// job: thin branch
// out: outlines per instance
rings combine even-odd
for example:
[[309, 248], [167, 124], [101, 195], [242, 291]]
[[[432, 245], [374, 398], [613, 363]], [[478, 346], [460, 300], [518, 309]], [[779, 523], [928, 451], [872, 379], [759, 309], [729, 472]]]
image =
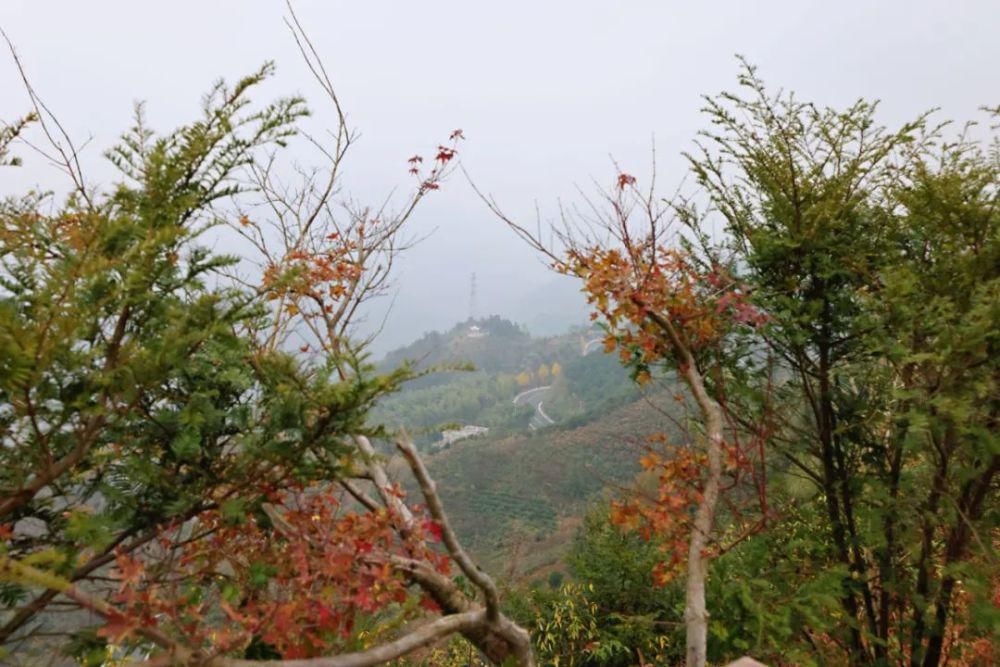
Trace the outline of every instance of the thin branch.
[[405, 437], [397, 439], [396, 446], [407, 461], [420, 487], [430, 512], [441, 528], [443, 540], [450, 554], [463, 572], [483, 593], [486, 601], [487, 617], [491, 623], [499, 620], [499, 593], [491, 577], [473, 562], [459, 542], [444, 511], [436, 486], [411, 441]]

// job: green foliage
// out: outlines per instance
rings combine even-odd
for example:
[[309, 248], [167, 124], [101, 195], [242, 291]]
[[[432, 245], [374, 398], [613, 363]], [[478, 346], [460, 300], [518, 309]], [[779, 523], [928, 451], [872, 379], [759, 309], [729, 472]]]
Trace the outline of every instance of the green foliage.
[[563, 364], [560, 376], [552, 382], [553, 391], [545, 400], [545, 411], [561, 423], [581, 424], [604, 415], [610, 410], [637, 399], [641, 396], [640, 390], [630, 377], [628, 371], [623, 368], [615, 356], [604, 353], [599, 349], [587, 355], [572, 357]]
[[[781, 522], [760, 533], [747, 538], [713, 562], [713, 569], [707, 586], [711, 608], [709, 652], [712, 659], [724, 662], [745, 655], [751, 655], [767, 664], [783, 661], [805, 665], [836, 661], [835, 652], [826, 647], [826, 655], [819, 651], [824, 638], [841, 630], [846, 621], [840, 605], [839, 593], [845, 570], [836, 568], [826, 569], [820, 565], [830, 559], [831, 543], [823, 538], [823, 507], [819, 499], [814, 498], [808, 503], [780, 503], [788, 512]], [[722, 539], [734, 539], [731, 534]]]
[[0, 167], [7, 166], [18, 166], [21, 164], [19, 156], [9, 156], [9, 147], [30, 123], [34, 122], [37, 118], [34, 114], [30, 114], [22, 118], [11, 124], [3, 123], [0, 127]]
[[[961, 627], [967, 642], [990, 631], [965, 602], [973, 589], [984, 591], [996, 560], [990, 537], [996, 529], [996, 478], [1000, 468], [997, 440], [997, 346], [1000, 327], [1000, 160], [997, 145], [975, 140], [970, 132], [946, 139], [946, 126], [929, 127], [927, 115], [890, 132], [875, 122], [876, 105], [861, 101], [843, 110], [822, 109], [787, 95], [771, 96], [749, 66], [740, 80], [744, 92], [709, 99], [706, 110], [713, 125], [700, 154], [689, 158], [696, 177], [727, 224], [729, 262], [752, 289], [754, 303], [771, 318], [760, 340], [782, 363], [781, 382], [770, 401], [779, 426], [770, 441], [774, 471], [804, 474], [823, 500], [815, 538], [830, 541], [822, 556], [796, 575], [801, 582], [840, 580], [839, 599], [844, 620], [838, 627], [823, 626], [822, 617], [810, 618], [810, 630], [845, 647], [852, 662], [881, 664], [909, 660], [934, 665], [947, 658], [947, 627]], [[749, 385], [762, 382], [744, 369], [731, 374], [747, 384], [743, 418], [753, 420], [763, 412]], [[698, 226], [702, 215], [691, 205], [681, 208], [687, 222]], [[778, 510], [795, 514], [797, 499]], [[958, 569], [970, 576], [959, 585]]]
[[574, 540], [566, 560], [574, 579], [587, 584], [591, 589], [593, 598], [603, 609], [613, 609], [618, 613], [635, 616], [651, 615], [661, 620], [673, 619], [678, 611], [678, 599], [673, 591], [662, 592], [651, 590], [652, 581], [651, 574], [653, 567], [662, 557], [655, 543], [644, 540], [633, 532], [626, 532], [610, 523], [608, 509], [604, 506], [595, 506], [586, 514], [583, 525]]
[[571, 667], [606, 665], [628, 665], [634, 663], [632, 650], [603, 628], [605, 621], [596, 603], [589, 598], [590, 589], [571, 582], [554, 591], [532, 590], [520, 598], [514, 598], [510, 603], [510, 614], [531, 632], [537, 658], [541, 664]]
[[[588, 656], [583, 665], [631, 665], [639, 663], [639, 653], [654, 664], [678, 664], [684, 661], [684, 582], [678, 579], [659, 589], [653, 586], [651, 572], [663, 556], [657, 544], [609, 524], [606, 506], [590, 509], [566, 559], [574, 584], [553, 592], [531, 590], [514, 602], [520, 621], [539, 627], [536, 639], [540, 655], [575, 650], [582, 637], [608, 647], [623, 647], [621, 651]], [[815, 539], [822, 525], [822, 504], [812, 500], [770, 530], [743, 541], [715, 561], [707, 584], [712, 616], [709, 629], [709, 661], [722, 664], [748, 654], [768, 663], [821, 664], [824, 659], [835, 660], [835, 651], [824, 645], [825, 656], [817, 652], [819, 644], [804, 642], [806, 635], [822, 639], [845, 622], [838, 598], [843, 571], [825, 571], [815, 566], [829, 557], [829, 541]], [[566, 621], [569, 611], [583, 617], [587, 609], [597, 610], [592, 626], [571, 614]]]
[[426, 446], [439, 439], [438, 431], [450, 424], [472, 424], [489, 427], [493, 432], [526, 427], [534, 409], [530, 406], [513, 404], [512, 400], [518, 388], [511, 375], [491, 375], [477, 371], [451, 375], [446, 381], [438, 381], [429, 385], [408, 387], [380, 402], [373, 414], [375, 419], [390, 426], [404, 427], [415, 434], [416, 444]]
[[508, 603], [515, 618], [532, 630], [537, 653], [542, 663], [557, 665], [622, 666], [639, 664], [641, 658], [653, 664], [670, 664], [683, 654], [683, 637], [675, 628], [683, 598], [676, 590], [651, 590], [650, 570], [660, 556], [655, 545], [643, 541], [633, 534], [625, 534], [608, 522], [607, 509], [594, 509], [587, 513], [584, 524], [574, 540], [567, 561], [573, 578], [573, 582], [553, 586], [551, 577], [549, 589], [534, 588], [512, 597]]
[[[254, 334], [269, 322], [269, 309], [259, 292], [230, 286], [219, 272], [237, 261], [200, 246], [201, 233], [218, 222], [223, 205], [241, 192], [240, 170], [294, 134], [296, 121], [307, 112], [298, 97], [252, 108], [247, 94], [273, 71], [270, 64], [231, 87], [218, 83], [205, 98], [202, 119], [159, 137], [145, 126], [140, 106], [135, 124], [109, 156], [124, 178], [109, 194], [71, 198], [60, 207], [39, 194], [0, 203], [0, 487], [0, 526], [6, 533], [4, 549], [9, 556], [42, 566], [73, 580], [86, 580], [117, 546], [143, 543], [166, 525], [176, 525], [221, 503], [225, 520], [236, 522], [271, 489], [334, 478], [351, 464], [350, 434], [378, 434], [366, 421], [374, 401], [412, 374], [407, 368], [380, 377], [348, 354], [337, 362], [355, 372], [340, 376], [325, 358], [312, 363], [260, 344]], [[32, 619], [11, 620], [0, 616], [0, 643]], [[25, 598], [25, 590], [4, 583], [5, 599]]]

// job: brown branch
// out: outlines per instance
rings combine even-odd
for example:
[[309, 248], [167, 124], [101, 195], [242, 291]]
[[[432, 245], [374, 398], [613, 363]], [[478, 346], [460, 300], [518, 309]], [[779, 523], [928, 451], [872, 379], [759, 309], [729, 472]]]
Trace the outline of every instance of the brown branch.
[[365, 651], [345, 654], [336, 656], [305, 659], [260, 661], [219, 657], [214, 658], [205, 663], [205, 667], [373, 667], [401, 657], [450, 635], [469, 630], [484, 623], [484, 614], [480, 611], [473, 611], [441, 617], [391, 642], [374, 647]]
[[[8, 46], [11, 56], [34, 110], [34, 116], [50, 144], [60, 156], [59, 160], [36, 148], [41, 155], [66, 171], [72, 181], [77, 192], [91, 209], [94, 205], [86, 188], [82, 168], [79, 161], [78, 150], [62, 124], [37, 93], [31, 83], [26, 70], [11, 39], [1, 28], [0, 34]], [[56, 131], [68, 145], [68, 153], [55, 135]], [[49, 118], [56, 129], [55, 133], [49, 126], [45, 118]]]
[[378, 461], [378, 455], [370, 441], [366, 436], [355, 436], [354, 440], [358, 447], [365, 456], [368, 470], [377, 491], [385, 507], [396, 512], [406, 527], [412, 526], [414, 520], [412, 512], [400, 498], [392, 493], [392, 487], [384, 468]]
[[475, 564], [459, 542], [446, 515], [434, 482], [431, 478], [424, 464], [410, 440], [404, 437], [396, 440], [397, 447], [407, 461], [420, 487], [431, 514], [442, 530], [442, 539], [450, 554], [462, 571], [483, 593], [486, 601], [487, 617], [491, 623], [499, 620], [499, 593], [491, 577]]
[[338, 482], [353, 498], [368, 510], [375, 513], [379, 508], [377, 502], [357, 486], [352, 480], [346, 479], [339, 479]]

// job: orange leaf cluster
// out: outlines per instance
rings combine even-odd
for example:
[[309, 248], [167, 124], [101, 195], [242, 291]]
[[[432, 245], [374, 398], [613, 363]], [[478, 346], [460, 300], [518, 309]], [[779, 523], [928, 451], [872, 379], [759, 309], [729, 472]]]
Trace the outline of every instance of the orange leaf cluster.
[[[636, 380], [641, 383], [650, 381], [649, 368], [661, 362], [684, 362], [686, 352], [696, 354], [719, 344], [728, 331], [737, 326], [761, 326], [768, 319], [750, 303], [748, 292], [719, 269], [706, 270], [685, 251], [656, 246], [651, 242], [630, 240], [624, 232], [622, 249], [597, 246], [571, 250], [557, 269], [583, 278], [585, 292], [594, 310], [592, 319], [602, 318], [606, 325], [605, 352], [618, 351], [623, 364], [637, 367]], [[686, 553], [694, 510], [701, 499], [701, 478], [705, 464], [704, 455], [689, 447], [675, 447], [667, 458], [651, 450], [639, 461], [645, 470], [657, 472], [658, 485], [656, 497], [613, 502], [611, 513], [612, 522], [628, 530], [636, 530], [645, 540], [656, 539], [667, 558], [652, 571], [654, 584], [664, 586], [680, 572]], [[751, 465], [737, 442], [727, 447], [726, 456], [729, 471]], [[619, 190], [634, 185], [634, 178], [622, 173], [618, 181]], [[663, 436], [652, 436], [651, 441], [661, 441]]]
[[680, 337], [680, 343], [692, 351], [704, 349], [718, 342], [729, 327], [739, 324], [760, 326], [767, 318], [750, 304], [747, 292], [717, 271], [703, 272], [685, 251], [640, 244], [628, 252], [596, 246], [581, 250], [571, 250], [564, 263], [556, 268], [582, 278], [589, 303], [595, 308], [591, 319], [603, 318], [609, 330], [605, 345], [606, 352], [619, 348], [623, 361], [647, 366], [673, 357], [675, 344], [663, 329], [662, 322], [669, 322]]
[[286, 256], [281, 267], [273, 264], [267, 266], [261, 281], [269, 299], [274, 300], [284, 297], [290, 297], [293, 302], [302, 297], [308, 297], [317, 302], [322, 302], [328, 299], [339, 300], [346, 292], [349, 284], [358, 279], [361, 269], [350, 257], [350, 253], [355, 247], [353, 243], [345, 242], [336, 247], [320, 253], [309, 253], [302, 251], [293, 251]]
[[[657, 489], [655, 497], [647, 498], [638, 497], [612, 502], [610, 522], [627, 530], [637, 531], [644, 540], [656, 540], [667, 559], [657, 564], [652, 573], [654, 586], [665, 586], [681, 571], [685, 557], [693, 511], [701, 497], [701, 475], [705, 462], [702, 454], [687, 447], [676, 447], [668, 458], [651, 449], [639, 460], [643, 469], [657, 474]], [[651, 436], [650, 441], [664, 441], [663, 435]]]

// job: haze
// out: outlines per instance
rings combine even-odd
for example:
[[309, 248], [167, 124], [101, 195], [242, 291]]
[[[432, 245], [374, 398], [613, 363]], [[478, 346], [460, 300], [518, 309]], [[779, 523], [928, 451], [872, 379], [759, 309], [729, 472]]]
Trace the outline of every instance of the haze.
[[[700, 96], [735, 87], [737, 52], [759, 66], [763, 79], [820, 103], [844, 106], [859, 97], [882, 98], [881, 119], [892, 126], [945, 101], [944, 117], [974, 119], [980, 105], [1000, 103], [1000, 4], [992, 1], [950, 3], [947, 13], [940, 2], [602, 2], [577, 0], [553, 2], [295, 2], [296, 9], [331, 73], [361, 139], [349, 159], [344, 185], [357, 201], [380, 202], [395, 186], [409, 186], [405, 161], [411, 154], [430, 151], [456, 127], [465, 130], [461, 161], [477, 183], [514, 214], [531, 220], [537, 203], [545, 216], [554, 212], [558, 199], [573, 201], [577, 189], [610, 182], [615, 174], [609, 156], [641, 178], [647, 175], [654, 136], [665, 191], [683, 177], [680, 155], [703, 125]], [[273, 59], [279, 68], [268, 94], [302, 93], [322, 112], [321, 99], [282, 20], [286, 12], [283, 2], [176, 0], [166, 2], [3, 0], [0, 25], [13, 40], [39, 93], [80, 143], [93, 136], [84, 153], [91, 180], [108, 183], [115, 175], [100, 155], [130, 123], [135, 96], [145, 100], [152, 125], [163, 131], [194, 117], [200, 97], [219, 76], [231, 80]], [[420, 207], [411, 231], [426, 238], [401, 263], [396, 300], [377, 351], [407, 342], [427, 330], [445, 328], [469, 315], [469, 275], [478, 274], [478, 314], [500, 313], [545, 331], [563, 330], [582, 313], [572, 285], [563, 284], [483, 206], [459, 173]], [[60, 176], [38, 157], [19, 149], [27, 164], [21, 169], [3, 171], [0, 194], [18, 193], [31, 186], [52, 187]], [[9, 120], [28, 111], [28, 102], [10, 57], [0, 58], [0, 118]]]

